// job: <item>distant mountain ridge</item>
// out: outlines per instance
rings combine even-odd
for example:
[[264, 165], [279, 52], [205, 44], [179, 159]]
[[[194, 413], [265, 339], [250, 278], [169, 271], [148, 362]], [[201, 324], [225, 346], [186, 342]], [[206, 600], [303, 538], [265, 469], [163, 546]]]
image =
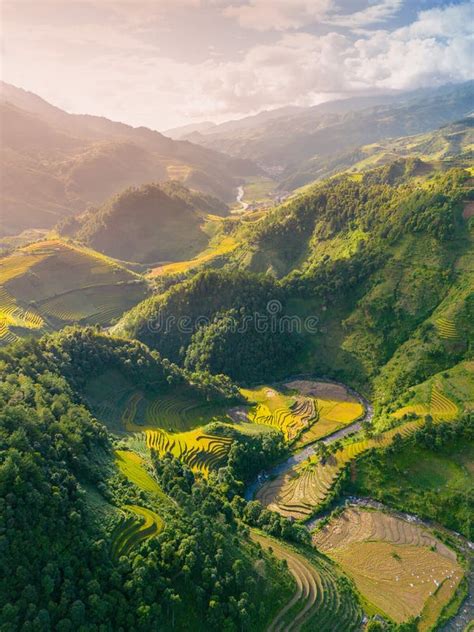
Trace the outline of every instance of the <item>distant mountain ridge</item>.
[[334, 155], [330, 155], [324, 159], [309, 160], [301, 164], [297, 170], [290, 170], [289, 176], [280, 180], [279, 187], [283, 190], [293, 190], [312, 182], [338, 173], [345, 170], [362, 171], [403, 158], [419, 158], [433, 166], [468, 166], [472, 161], [472, 147], [474, 143], [474, 117], [470, 116], [445, 125], [435, 130], [419, 134], [386, 139]]
[[377, 97], [362, 97], [325, 103], [309, 108], [303, 108], [293, 113], [283, 112], [280, 117], [277, 110], [272, 118], [255, 126], [255, 116], [239, 121], [239, 127], [230, 129], [224, 124], [200, 133], [195, 132], [187, 136], [189, 140], [240, 158], [250, 157], [279, 178], [288, 179], [308, 161], [317, 162], [358, 147], [386, 139], [428, 132], [441, 126], [469, 115], [473, 111], [474, 93], [474, 81], [393, 95], [381, 95]]
[[135, 128], [100, 117], [70, 114], [52, 105], [35, 95], [5, 83], [0, 83], [1, 160], [2, 176], [2, 212], [0, 233], [13, 234], [27, 228], [46, 227], [52, 226], [62, 217], [84, 210], [91, 204], [101, 203], [108, 197], [130, 186], [158, 180], [175, 179], [183, 181], [188, 187], [212, 194], [226, 201], [231, 200], [242, 177], [258, 173], [258, 168], [252, 162], [229, 157], [186, 141], [178, 142], [147, 128]]

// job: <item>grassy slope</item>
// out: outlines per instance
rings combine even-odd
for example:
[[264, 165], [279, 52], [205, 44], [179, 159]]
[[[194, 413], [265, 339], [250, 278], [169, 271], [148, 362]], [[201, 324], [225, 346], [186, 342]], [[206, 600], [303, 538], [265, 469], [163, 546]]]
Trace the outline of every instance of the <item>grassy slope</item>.
[[403, 450], [389, 456], [381, 455], [377, 458], [365, 458], [358, 463], [354, 471], [355, 477], [348, 488], [354, 493], [375, 498], [398, 509], [433, 519], [449, 528], [462, 533], [469, 537], [472, 530], [473, 499], [469, 500], [469, 492], [474, 486], [474, 444], [470, 442], [452, 440], [434, 450], [423, 446], [407, 445]]

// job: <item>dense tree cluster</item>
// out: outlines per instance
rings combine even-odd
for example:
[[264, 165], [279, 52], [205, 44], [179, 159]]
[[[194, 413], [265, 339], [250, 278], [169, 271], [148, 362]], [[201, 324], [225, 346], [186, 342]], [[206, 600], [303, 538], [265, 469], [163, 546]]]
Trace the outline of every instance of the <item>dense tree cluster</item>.
[[[195, 630], [260, 630], [265, 626], [274, 595], [287, 589], [289, 578], [280, 567], [278, 584], [266, 577], [267, 570], [273, 578], [272, 562], [250, 542], [237, 512], [229, 503], [230, 486], [224, 481], [212, 486], [201, 480], [196, 482], [191, 472], [171, 458], [156, 462], [158, 477], [171, 500], [156, 507], [157, 500], [114, 472], [113, 456], [107, 432], [80, 402], [80, 388], [89, 370], [93, 375], [109, 366], [120, 367], [156, 386], [157, 380], [165, 386], [170, 375], [184, 379], [178, 370], [165, 362], [159, 371], [159, 355], [149, 353], [143, 345], [104, 337], [93, 330], [69, 330], [57, 335], [16, 345], [0, 354], [2, 378], [0, 389], [0, 565], [3, 571], [0, 581], [0, 630], [69, 632], [75, 629], [85, 632], [163, 629], [184, 629], [188, 622]], [[141, 545], [134, 556], [115, 559], [112, 553], [112, 534], [121, 504], [143, 502], [165, 518], [165, 531]]]
[[272, 278], [235, 270], [208, 270], [198, 274], [190, 280], [172, 287], [164, 294], [145, 301], [129, 313], [121, 324], [120, 331], [130, 336], [137, 337], [151, 347], [157, 349], [161, 355], [187, 367], [190, 371], [206, 371], [214, 373], [224, 373], [243, 381], [260, 380], [277, 375], [280, 368], [287, 365], [297, 350], [296, 334], [291, 332], [284, 319], [284, 292], [279, 283]]
[[258, 320], [261, 314], [253, 314], [244, 309], [232, 309], [222, 313], [217, 313], [209, 325], [198, 329], [193, 336], [187, 349], [184, 364], [187, 369], [227, 375], [240, 382], [255, 382], [268, 379], [272, 380], [277, 379], [293, 360], [298, 348], [298, 338], [286, 329], [281, 317], [273, 322], [268, 313], [262, 315], [261, 325]]

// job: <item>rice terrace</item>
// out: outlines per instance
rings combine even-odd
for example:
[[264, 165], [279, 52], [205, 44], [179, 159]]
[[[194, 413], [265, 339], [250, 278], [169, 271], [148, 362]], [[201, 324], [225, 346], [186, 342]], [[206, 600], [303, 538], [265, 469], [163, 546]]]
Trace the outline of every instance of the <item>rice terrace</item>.
[[413, 617], [420, 617], [419, 630], [431, 630], [446, 603], [450, 601], [464, 576], [464, 570], [457, 560], [456, 553], [442, 542], [417, 525], [378, 511], [369, 511], [356, 508], [347, 508], [342, 514], [314, 533], [311, 540], [315, 546], [338, 564], [354, 581], [363, 598], [377, 611], [389, 616], [394, 621], [401, 623]]
[[82, 322], [92, 324], [107, 324], [146, 295], [146, 286], [139, 276], [134, 274], [109, 258], [82, 247], [56, 239], [37, 242], [19, 249], [12, 254], [0, 259], [0, 344], [13, 341], [26, 330], [39, 334], [57, 329], [69, 323]]
[[184, 0], [153, 2], [146, 0], [2, 0], [2, 72], [0, 94], [0, 632], [474, 632], [474, 81], [472, 51], [472, 4], [465, 0]]

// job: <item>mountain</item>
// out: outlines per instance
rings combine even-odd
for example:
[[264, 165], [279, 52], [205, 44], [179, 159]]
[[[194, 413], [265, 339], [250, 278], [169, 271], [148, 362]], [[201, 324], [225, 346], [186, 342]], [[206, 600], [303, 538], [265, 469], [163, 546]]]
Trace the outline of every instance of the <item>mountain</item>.
[[164, 135], [175, 140], [179, 140], [194, 132], [203, 133], [215, 127], [215, 123], [207, 121], [199, 123], [190, 124], [168, 129], [163, 132]]
[[446, 168], [454, 165], [469, 166], [472, 161], [472, 147], [474, 140], [474, 118], [471, 116], [443, 126], [431, 132], [381, 141], [362, 146], [344, 153], [330, 155], [326, 158], [312, 159], [302, 163], [295, 172], [290, 170], [290, 175], [282, 178], [278, 187], [283, 190], [293, 190], [315, 180], [324, 178], [346, 170], [353, 172], [366, 171], [377, 166], [395, 161], [401, 158], [418, 158], [431, 165]]
[[258, 128], [267, 123], [276, 120], [282, 120], [288, 117], [302, 118], [307, 117], [314, 117], [321, 114], [345, 113], [349, 111], [392, 102], [400, 98], [400, 93], [389, 93], [370, 96], [351, 97], [328, 101], [311, 107], [293, 106], [287, 106], [276, 108], [272, 110], [265, 110], [253, 115], [246, 116], [239, 119], [231, 120], [216, 124], [205, 122], [192, 125], [179, 127], [169, 131], [173, 132], [174, 136], [170, 133], [169, 135], [176, 138], [199, 139], [199, 135], [218, 137], [229, 133], [240, 132], [244, 134], [253, 128]]
[[[266, 632], [270, 629], [360, 630], [367, 615], [370, 629], [429, 630], [460, 611], [468, 579], [466, 538], [472, 539], [474, 330], [472, 169], [438, 169], [414, 156], [359, 173], [344, 173], [314, 184], [273, 210], [220, 220], [223, 234], [235, 244], [218, 258], [195, 258], [214, 268], [167, 279], [104, 333], [97, 327], [74, 326], [36, 339], [18, 340], [1, 350], [0, 433], [2, 440], [0, 495], [4, 508], [2, 566], [20, 570], [0, 578], [0, 628], [7, 630], [115, 629]], [[117, 262], [74, 242], [51, 240], [22, 247], [0, 261], [5, 290], [18, 301], [5, 314], [37, 327], [41, 316], [51, 329], [71, 321], [108, 324], [120, 305], [106, 306], [110, 285], [129, 301], [134, 288], [146, 291], [144, 279]], [[84, 240], [105, 239], [109, 233], [122, 240], [130, 232], [136, 248], [140, 237], [131, 218], [148, 231], [182, 213], [181, 226], [192, 221], [193, 209], [218, 210], [215, 200], [189, 192], [176, 183], [128, 189], [92, 214], [74, 219]], [[86, 311], [101, 300], [99, 315]]]
[[2, 190], [2, 234], [14, 234], [26, 228], [51, 227], [62, 217], [85, 210], [90, 204], [100, 204], [108, 197], [131, 185], [135, 186], [157, 180], [178, 179], [191, 188], [215, 195], [226, 201], [232, 200], [242, 176], [258, 173], [258, 169], [249, 161], [231, 158], [185, 141], [175, 141], [147, 128], [135, 128], [100, 117], [70, 114], [49, 104], [37, 96], [5, 83], [0, 84], [0, 102]]
[[59, 227], [59, 231], [97, 250], [113, 257], [141, 263], [163, 261], [174, 261], [193, 256], [204, 248], [209, 239], [202, 228], [205, 214], [224, 214], [228, 209], [221, 201], [204, 194], [190, 191], [178, 182], [144, 185], [138, 188], [130, 188], [108, 200], [97, 209], [92, 209], [77, 217], [65, 219]]
[[[167, 293], [149, 299], [124, 316], [116, 328], [118, 332], [138, 338], [160, 350], [177, 362], [193, 364], [193, 358], [206, 356], [210, 366], [229, 353], [228, 373], [243, 380], [242, 367], [252, 356], [255, 343], [234, 347], [240, 340], [225, 344], [215, 323], [235, 306], [243, 313], [265, 313], [265, 309], [254, 305], [255, 296], [268, 296], [269, 290], [251, 289], [256, 282], [250, 277], [245, 281], [231, 275], [229, 269], [244, 269], [247, 274], [262, 274], [279, 278], [271, 291], [280, 305], [279, 319], [296, 309], [297, 318], [318, 317], [318, 334], [290, 337], [286, 331], [281, 332], [288, 345], [286, 361], [279, 360], [278, 337], [270, 343], [275, 350], [274, 374], [280, 365], [287, 371], [322, 374], [354, 383], [366, 391], [393, 395], [427, 378], [434, 369], [440, 370], [462, 359], [472, 344], [473, 331], [469, 324], [471, 305], [469, 296], [474, 284], [470, 262], [472, 247], [469, 221], [463, 215], [463, 203], [472, 195], [466, 170], [456, 169], [437, 174], [419, 159], [400, 160], [363, 174], [343, 175], [315, 186], [257, 220], [236, 227], [233, 236], [240, 245], [227, 256], [227, 267], [212, 272], [216, 278], [204, 277], [173, 286]], [[169, 331], [165, 334], [143, 326], [151, 320], [178, 313], [183, 305], [188, 316], [192, 316], [195, 309], [209, 320], [209, 335], [205, 337], [202, 327], [187, 333]], [[455, 344], [444, 340], [437, 323], [448, 319], [460, 334]], [[410, 348], [413, 359], [398, 360], [404, 348]], [[246, 328], [241, 336], [251, 341], [251, 332]], [[444, 351], [436, 356], [439, 344]], [[248, 286], [247, 295], [241, 290]]]
[[277, 177], [290, 178], [305, 163], [311, 159], [317, 169], [319, 162], [362, 145], [378, 142], [384, 139], [427, 132], [445, 124], [469, 115], [472, 111], [474, 82], [450, 85], [439, 88], [385, 96], [351, 99], [325, 103], [311, 108], [303, 108], [293, 113], [284, 113], [258, 125], [253, 125], [253, 118], [239, 122], [238, 129], [226, 129], [225, 124], [199, 134], [195, 133], [187, 137], [203, 145], [242, 158], [252, 158]]

